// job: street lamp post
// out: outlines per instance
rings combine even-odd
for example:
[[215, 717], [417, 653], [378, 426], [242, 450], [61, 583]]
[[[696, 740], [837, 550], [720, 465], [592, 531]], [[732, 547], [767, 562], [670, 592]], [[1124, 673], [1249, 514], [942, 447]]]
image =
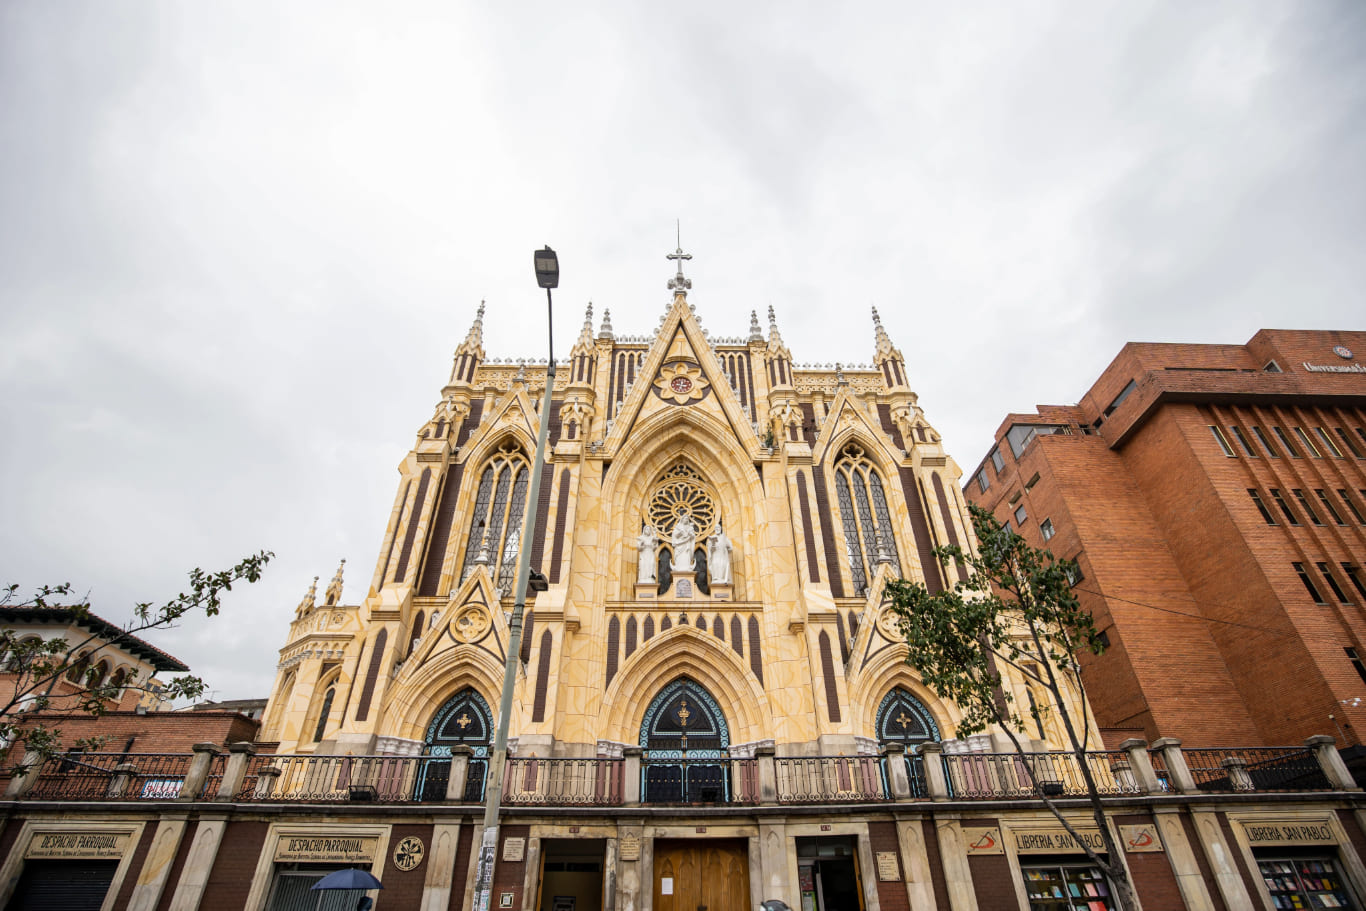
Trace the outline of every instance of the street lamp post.
[[490, 758], [485, 793], [485, 807], [474, 906], [477, 911], [489, 911], [498, 839], [500, 808], [507, 753], [507, 741], [527, 590], [539, 592], [549, 588], [545, 576], [538, 572], [533, 574], [530, 567], [530, 552], [537, 517], [542, 470], [546, 447], [555, 373], [555, 360], [553, 354], [553, 305], [551, 289], [558, 287], [559, 268], [556, 253], [548, 246], [534, 253], [534, 262], [538, 285], [547, 291], [549, 352], [546, 381], [528, 496], [516, 577], [514, 606], [510, 621], [505, 665], [493, 754]]

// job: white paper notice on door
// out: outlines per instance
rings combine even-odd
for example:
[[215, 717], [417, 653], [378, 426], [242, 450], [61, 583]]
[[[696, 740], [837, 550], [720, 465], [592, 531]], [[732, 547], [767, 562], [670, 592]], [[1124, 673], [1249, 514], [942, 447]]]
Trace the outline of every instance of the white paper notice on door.
[[661, 880], [661, 895], [673, 895], [673, 878], [669, 877], [663, 877]]

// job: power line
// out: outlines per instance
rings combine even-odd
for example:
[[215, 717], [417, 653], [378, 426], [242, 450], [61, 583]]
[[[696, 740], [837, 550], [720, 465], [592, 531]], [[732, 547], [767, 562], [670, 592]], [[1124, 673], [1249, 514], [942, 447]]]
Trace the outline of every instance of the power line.
[[[1096, 595], [1101, 598], [1120, 602], [1193, 619], [1197, 619], [1210, 623], [1217, 623], [1245, 629], [1267, 632], [1280, 636], [1295, 638], [1297, 633], [1274, 628], [1209, 617], [1201, 614], [1193, 614], [1103, 593], [1092, 590], [1078, 588], [1074, 590]], [[1192, 599], [1192, 603], [1199, 603]]]

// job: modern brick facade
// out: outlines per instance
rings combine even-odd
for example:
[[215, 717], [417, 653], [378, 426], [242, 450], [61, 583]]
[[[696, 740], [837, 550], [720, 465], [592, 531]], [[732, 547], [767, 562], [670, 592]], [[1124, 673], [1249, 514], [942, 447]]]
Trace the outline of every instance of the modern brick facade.
[[1366, 656], [1366, 360], [1366, 332], [1261, 330], [1245, 345], [1127, 344], [1075, 406], [1040, 406], [1034, 414], [1009, 414], [999, 427], [997, 441], [966, 483], [966, 495], [1039, 545], [1079, 562], [1083, 577], [1075, 588], [1110, 641], [1109, 651], [1083, 662], [1088, 694], [1107, 738], [1175, 736], [1190, 746], [1291, 743], [1315, 734], [1332, 734], [1342, 746], [1359, 744], [1366, 725], [1366, 670], [1354, 656]]

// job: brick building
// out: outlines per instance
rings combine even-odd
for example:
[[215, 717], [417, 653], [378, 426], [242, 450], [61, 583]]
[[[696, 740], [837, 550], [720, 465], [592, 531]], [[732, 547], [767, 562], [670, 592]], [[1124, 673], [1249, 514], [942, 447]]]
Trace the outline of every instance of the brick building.
[[1189, 745], [1278, 744], [1331, 733], [1342, 747], [1360, 743], [1366, 712], [1366, 432], [1366, 332], [1262, 330], [1244, 345], [1128, 343], [1075, 406], [1039, 406], [1035, 413], [1008, 415], [964, 490], [969, 498], [1061, 557], [1076, 558], [1081, 571], [1075, 589], [1109, 640], [1110, 649], [1084, 663], [1088, 696], [1111, 743], [1129, 736], [1174, 736]]

